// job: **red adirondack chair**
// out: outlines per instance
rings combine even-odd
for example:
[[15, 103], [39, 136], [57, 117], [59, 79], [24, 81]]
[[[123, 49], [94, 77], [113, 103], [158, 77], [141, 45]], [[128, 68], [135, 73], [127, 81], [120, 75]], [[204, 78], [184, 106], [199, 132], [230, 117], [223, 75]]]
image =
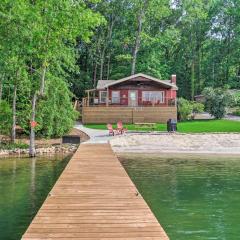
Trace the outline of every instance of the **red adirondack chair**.
[[115, 134], [112, 124], [107, 124], [107, 128], [109, 131], [109, 136], [114, 136]]
[[123, 127], [123, 125], [122, 121], [118, 121], [117, 124], [117, 130], [119, 134], [122, 134], [126, 132], [127, 130], [127, 129]]

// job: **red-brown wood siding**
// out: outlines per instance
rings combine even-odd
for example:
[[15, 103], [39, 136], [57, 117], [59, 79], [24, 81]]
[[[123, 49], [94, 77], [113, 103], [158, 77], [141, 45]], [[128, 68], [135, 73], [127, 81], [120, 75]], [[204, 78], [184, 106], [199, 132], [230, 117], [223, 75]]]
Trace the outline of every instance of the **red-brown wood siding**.
[[[163, 91], [164, 93], [164, 103], [160, 103], [159, 105], [167, 105], [167, 101], [171, 99], [176, 99], [176, 90], [166, 89], [161, 88], [157, 89], [137, 89], [116, 89], [112, 88], [114, 89], [109, 89], [109, 97], [111, 100], [112, 96], [112, 91], [120, 91], [120, 104], [123, 105], [127, 106], [128, 104], [128, 91], [131, 90], [137, 90], [138, 92], [138, 105], [142, 105], [142, 92], [145, 91]], [[152, 103], [150, 102], [148, 103], [144, 103], [147, 105], [152, 105]]]
[[166, 91], [166, 98], [169, 99], [176, 99], [176, 90], [170, 90], [172, 89]]
[[[151, 106], [153, 102], [142, 102], [142, 92], [145, 91], [164, 91], [164, 103], [156, 104], [162, 106], [168, 105], [168, 102], [172, 99], [176, 99], [176, 90], [174, 90], [169, 87], [155, 82], [149, 79], [142, 77], [138, 77], [130, 80], [131, 81], [126, 81], [115, 85], [110, 87], [109, 90], [109, 98], [112, 99], [112, 91], [120, 91], [120, 105], [124, 106], [128, 106], [128, 102], [129, 90], [136, 90], [138, 93], [138, 105], [147, 105]], [[115, 105], [119, 105], [119, 104], [115, 104]]]

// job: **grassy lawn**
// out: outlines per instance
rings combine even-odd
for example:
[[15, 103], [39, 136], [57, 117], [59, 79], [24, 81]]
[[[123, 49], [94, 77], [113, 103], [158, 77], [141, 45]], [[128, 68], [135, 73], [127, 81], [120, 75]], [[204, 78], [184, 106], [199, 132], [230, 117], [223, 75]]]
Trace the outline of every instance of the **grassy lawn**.
[[[240, 122], [238, 121], [222, 120], [196, 120], [192, 121], [180, 122], [178, 124], [178, 130], [179, 132], [188, 133], [201, 133], [222, 132], [240, 132]], [[132, 124], [124, 124], [124, 128], [125, 126], [128, 130], [143, 131], [147, 131], [152, 129], [139, 127]], [[107, 129], [105, 124], [87, 124], [86, 127], [96, 129]], [[166, 124], [156, 124], [155, 131], [167, 131]], [[112, 125], [115, 127], [116, 129], [116, 125]]]

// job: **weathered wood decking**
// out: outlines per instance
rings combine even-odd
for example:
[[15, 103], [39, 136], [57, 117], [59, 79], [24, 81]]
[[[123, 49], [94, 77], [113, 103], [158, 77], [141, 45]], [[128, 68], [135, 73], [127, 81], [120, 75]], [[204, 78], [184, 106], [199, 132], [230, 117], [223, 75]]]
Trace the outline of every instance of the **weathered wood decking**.
[[90, 107], [82, 107], [82, 120], [84, 124], [93, 123], [115, 123], [121, 120], [125, 123], [146, 122], [146, 123], [151, 122], [166, 123], [169, 118], [177, 119], [177, 108], [174, 106], [157, 107], [159, 106], [151, 107], [120, 107], [108, 106], [110, 107], [99, 106], [95, 107], [94, 106]]
[[85, 144], [80, 146], [77, 151], [68, 164], [39, 211], [24, 235], [22, 239], [26, 240], [55, 239], [73, 239], [96, 240], [96, 239], [107, 240], [113, 239], [118, 240], [155, 240], [168, 239], [166, 234], [141, 196], [136, 194], [137, 190], [118, 160], [114, 154], [109, 144]]

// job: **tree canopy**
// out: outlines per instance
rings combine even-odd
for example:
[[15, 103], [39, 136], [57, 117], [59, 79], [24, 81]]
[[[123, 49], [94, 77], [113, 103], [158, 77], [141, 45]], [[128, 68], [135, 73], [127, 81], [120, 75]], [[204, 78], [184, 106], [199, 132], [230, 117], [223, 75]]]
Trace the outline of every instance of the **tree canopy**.
[[[92, 8], [89, 4], [97, 4], [96, 0], [85, 2], [86, 1], [44, 0], [35, 1], [21, 0], [5, 0], [0, 2], [0, 52], [1, 56], [0, 63], [0, 99], [4, 99], [12, 106], [13, 118], [12, 138], [15, 139], [15, 127], [17, 123], [28, 133], [31, 125], [28, 122], [38, 121], [37, 133], [46, 136], [60, 136], [66, 132], [72, 126], [76, 116], [72, 104], [72, 94], [69, 90], [69, 84], [66, 79], [71, 71], [79, 72], [79, 66], [76, 65], [77, 51], [76, 52], [77, 39], [88, 43], [96, 27], [105, 22], [104, 18]], [[31, 130], [31, 135], [35, 132]]]
[[12, 136], [14, 140], [14, 127], [18, 124], [27, 132], [34, 133], [30, 127], [29, 121], [38, 121], [36, 133], [49, 137], [61, 135], [68, 131], [76, 117], [71, 101], [73, 96], [80, 98], [84, 96], [84, 90], [96, 87], [98, 79], [118, 79], [134, 73], [141, 72], [163, 79], [169, 79], [170, 74], [177, 74], [178, 95], [187, 99], [193, 99], [195, 95], [200, 94], [206, 87], [221, 88], [227, 85], [231, 88], [240, 88], [240, 1], [236, 0], [76, 0], [40, 0], [36, 1], [22, 0], [1, 0], [0, 5], [0, 99], [4, 101], [1, 106], [9, 115], [9, 108], [13, 109], [10, 122], [12, 126]]
[[94, 9], [105, 17], [106, 23], [97, 27], [90, 43], [86, 43], [80, 40], [77, 47], [79, 53], [78, 62], [80, 69], [79, 73], [74, 72], [71, 79], [73, 92], [79, 96], [83, 95], [83, 88], [95, 86], [98, 79], [116, 79], [129, 75], [134, 72], [142, 72], [163, 79], [168, 79], [171, 74], [178, 74], [179, 96], [191, 99], [196, 95], [201, 93], [205, 87], [222, 87], [227, 84], [232, 88], [240, 88], [240, 67], [239, 63], [240, 35], [240, 2], [236, 0], [170, 0], [151, 0], [147, 1], [131, 0], [104, 0], [95, 5]]

